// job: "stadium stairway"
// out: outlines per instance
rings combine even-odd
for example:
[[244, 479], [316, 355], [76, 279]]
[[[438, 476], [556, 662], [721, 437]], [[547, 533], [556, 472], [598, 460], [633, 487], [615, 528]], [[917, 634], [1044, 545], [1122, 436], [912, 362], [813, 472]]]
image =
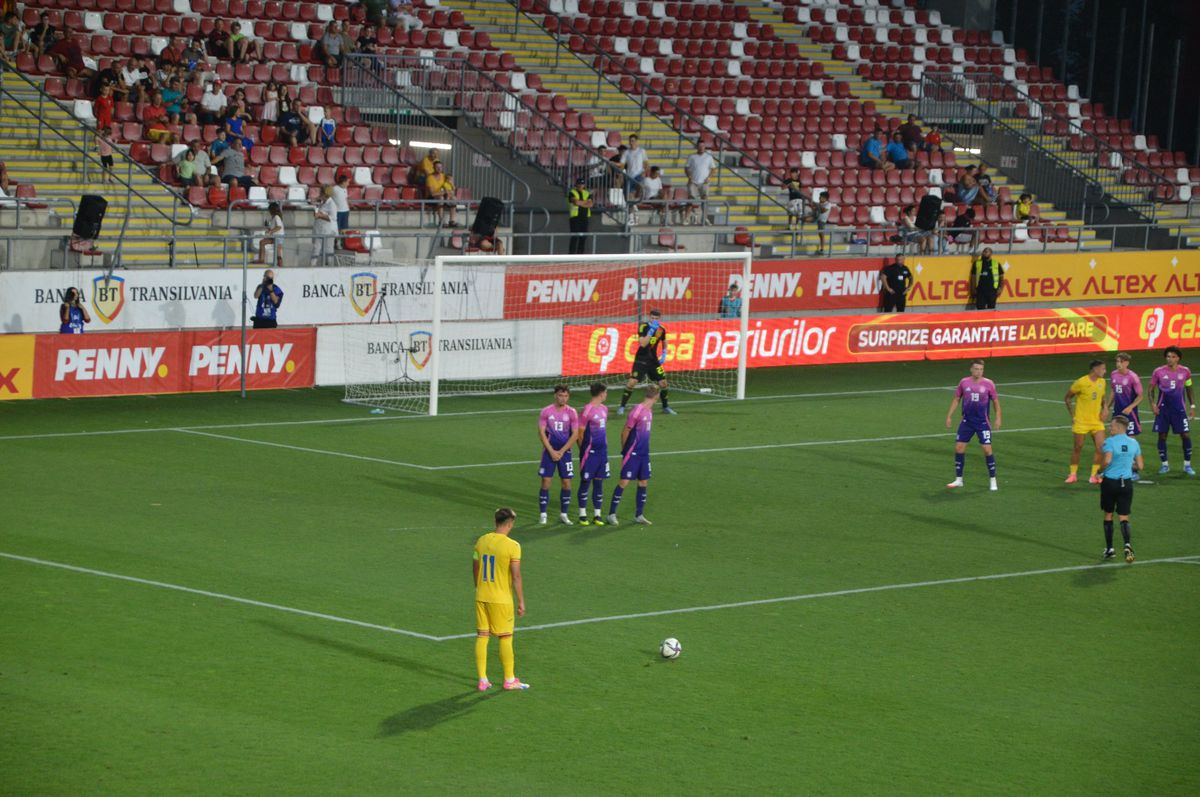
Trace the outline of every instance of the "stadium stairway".
[[[171, 235], [171, 223], [158, 212], [159, 207], [169, 216], [172, 202], [171, 191], [145, 173], [135, 172], [131, 183], [143, 196], [131, 195], [126, 203], [124, 185], [100, 183], [98, 169], [92, 168], [85, 178], [80, 153], [52, 132], [43, 132], [42, 145], [37, 144], [38, 121], [34, 114], [10, 102], [0, 122], [0, 159], [6, 163], [12, 181], [34, 185], [38, 199], [65, 198], [77, 203], [83, 194], [98, 194], [109, 199], [102, 233], [96, 244], [105, 253], [114, 253], [121, 228], [127, 214], [129, 220], [122, 252], [122, 265], [167, 265], [167, 246], [163, 241], [146, 239]], [[227, 246], [231, 255], [237, 246], [226, 241], [224, 232], [213, 229], [209, 216], [196, 215], [190, 227], [180, 227], [180, 232], [193, 238], [177, 253], [176, 266], [220, 266]], [[78, 142], [92, 142], [80, 123], [61, 104], [48, 102], [43, 107], [44, 122]], [[38, 106], [38, 95], [33, 88], [13, 79], [5, 87], [30, 109]], [[73, 223], [65, 206], [54, 205], [59, 225], [53, 231], [68, 235]], [[181, 220], [187, 221], [188, 211], [184, 205], [179, 211]], [[44, 230], [26, 229], [28, 235], [36, 235]]]
[[[680, 134], [663, 120], [643, 110], [638, 102], [607, 80], [600, 80], [600, 100], [594, 103], [589, 99], [596, 94], [597, 78], [590, 64], [565, 49], [557, 56], [571, 65], [571, 70], [556, 70], [556, 48], [551, 35], [529, 20], [524, 20], [518, 32], [513, 32], [514, 6], [505, 0], [455, 0], [452, 7], [461, 11], [473, 28], [487, 32], [495, 45], [512, 54], [522, 68], [541, 74], [543, 85], [566, 98], [574, 109], [593, 113], [597, 130], [618, 131], [623, 141], [632, 133], [637, 133], [651, 164], [662, 168], [664, 182], [675, 188], [686, 187], [684, 164], [695, 145], [685, 146], [676, 157]], [[786, 232], [786, 211], [772, 202], [759, 202], [759, 191], [755, 186], [731, 180], [723, 180], [719, 190], [713, 188], [710, 197], [728, 203], [728, 214], [724, 221], [731, 227], [744, 227], [752, 234], [756, 248], [768, 247], [776, 253], [792, 251], [793, 234]], [[795, 250], [798, 254], [818, 246], [816, 231], [810, 225], [797, 235]], [[845, 245], [834, 245], [834, 254], [849, 251]], [[768, 188], [767, 193], [779, 197], [779, 188]], [[677, 226], [676, 233], [684, 233], [689, 228]], [[643, 211], [640, 216], [646, 221], [649, 214]]]
[[[852, 63], [832, 57], [832, 46], [812, 41], [808, 36], [805, 26], [785, 20], [782, 5], [754, 0], [734, 0], [734, 4], [747, 6], [756, 20], [771, 25], [779, 38], [798, 45], [802, 55], [812, 61], [822, 63], [830, 78], [848, 82], [853, 95], [863, 100], [873, 100], [879, 113], [903, 119], [909, 113], [898, 101], [884, 97], [881, 85], [864, 79], [857, 74]], [[1072, 237], [1079, 240], [1068, 244], [1054, 244], [1049, 248], [1068, 249], [1107, 249], [1110, 245], [1108, 241], [1097, 238], [1094, 231], [1082, 229], [1082, 221], [1068, 219], [1065, 212], [1054, 209], [1051, 202], [1039, 199], [1037, 203], [1041, 219], [1049, 224], [1067, 227]], [[993, 173], [993, 182], [998, 187], [1007, 187], [1014, 197], [1026, 190], [1023, 185], [1011, 181], [1001, 173]], [[1064, 139], [1062, 156], [1080, 154], [1067, 152]], [[1019, 125], [1023, 120], [1012, 119], [1013, 123]]]

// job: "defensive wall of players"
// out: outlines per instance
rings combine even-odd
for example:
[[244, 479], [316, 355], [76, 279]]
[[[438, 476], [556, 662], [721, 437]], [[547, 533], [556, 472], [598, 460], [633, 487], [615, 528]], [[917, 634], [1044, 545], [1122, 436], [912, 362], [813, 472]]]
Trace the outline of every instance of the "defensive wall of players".
[[[1045, 308], [966, 312], [968, 259], [960, 257], [909, 258], [914, 280], [909, 306], [946, 307], [947, 311], [904, 315], [820, 315], [819, 309], [874, 310], [880, 259], [768, 261], [754, 264], [748, 361], [750, 367], [1145, 349], [1200, 344], [1200, 252], [1168, 252], [1013, 255], [1002, 261], [1006, 275], [1004, 300], [1045, 304]], [[16, 398], [163, 393], [238, 389], [240, 379], [242, 274], [234, 270], [127, 271], [108, 280], [100, 272], [6, 272], [0, 275], [0, 315], [9, 334], [0, 335], [0, 400]], [[629, 265], [590, 273], [579, 268], [526, 268], [493, 264], [445, 269], [441, 377], [487, 379], [625, 374], [636, 350], [635, 318], [648, 301], [669, 316], [668, 371], [736, 368], [739, 343], [737, 320], [715, 318], [721, 295], [740, 275], [713, 275], [711, 260], [701, 268], [677, 261], [645, 271]], [[342, 384], [346, 379], [345, 359], [352, 355], [360, 366], [355, 378], [369, 382], [374, 362], [385, 380], [387, 358], [407, 357], [409, 378], [427, 380], [431, 346], [432, 271], [412, 265], [370, 268], [285, 269], [277, 277], [287, 292], [280, 319], [306, 325], [248, 332], [247, 386], [252, 389]], [[38, 334], [56, 331], [58, 303], [69, 286], [80, 286], [95, 319], [85, 335]], [[359, 327], [382, 316], [376, 304], [384, 301], [391, 324]], [[1111, 302], [1079, 307], [1074, 303], [1107, 300]], [[1135, 297], [1152, 303], [1120, 304]]]

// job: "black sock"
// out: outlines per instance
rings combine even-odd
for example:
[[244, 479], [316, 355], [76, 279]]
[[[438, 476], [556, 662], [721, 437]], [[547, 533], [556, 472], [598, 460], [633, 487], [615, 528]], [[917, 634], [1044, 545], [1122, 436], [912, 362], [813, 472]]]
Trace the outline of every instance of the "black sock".
[[632, 390], [626, 389], [623, 392], [620, 404], [621, 407], [625, 407], [629, 400], [632, 395]]
[[1104, 520], [1104, 529], [1106, 544], [1106, 550], [1110, 550], [1113, 546], [1114, 526], [1113, 521], [1109, 520]]
[[1131, 535], [1130, 522], [1127, 520], [1121, 520], [1120, 524], [1125, 546], [1129, 546], [1131, 542]]
[[669, 404], [668, 397], [668, 390], [665, 388], [663, 388], [660, 393], [662, 406], [664, 410], [668, 408]]

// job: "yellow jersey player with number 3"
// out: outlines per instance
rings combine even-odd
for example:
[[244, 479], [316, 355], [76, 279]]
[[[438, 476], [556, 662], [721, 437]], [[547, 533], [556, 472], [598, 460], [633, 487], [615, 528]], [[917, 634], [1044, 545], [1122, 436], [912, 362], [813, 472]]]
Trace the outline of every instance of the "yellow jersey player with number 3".
[[1065, 395], [1064, 400], [1068, 413], [1072, 416], [1073, 448], [1069, 474], [1065, 481], [1069, 484], [1076, 482], [1080, 458], [1085, 439], [1088, 435], [1094, 440], [1095, 452], [1089, 483], [1101, 483], [1099, 473], [1103, 460], [1102, 448], [1105, 440], [1103, 417], [1107, 384], [1105, 378], [1106, 366], [1103, 361], [1095, 359], [1090, 362], [1089, 372], [1075, 381]]
[[521, 545], [509, 536], [515, 520], [515, 512], [511, 508], [503, 507], [495, 511], [495, 530], [480, 537], [474, 546], [473, 569], [477, 630], [475, 649], [479, 691], [486, 691], [491, 685], [487, 677], [487, 651], [489, 639], [492, 635], [499, 637], [499, 653], [504, 672], [503, 689], [508, 690], [522, 690], [530, 687], [515, 677], [515, 661], [513, 649], [514, 613], [513, 591], [517, 595], [516, 614], [522, 617], [525, 613], [525, 605], [520, 567]]

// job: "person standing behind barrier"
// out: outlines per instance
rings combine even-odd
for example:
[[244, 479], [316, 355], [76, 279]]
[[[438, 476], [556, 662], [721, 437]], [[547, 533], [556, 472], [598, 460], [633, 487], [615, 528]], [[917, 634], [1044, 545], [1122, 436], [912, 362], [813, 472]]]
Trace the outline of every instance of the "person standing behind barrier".
[[[341, 237], [349, 227], [350, 219], [350, 209], [348, 195], [348, 190], [350, 179], [349, 173], [344, 172], [337, 176], [336, 185], [332, 187], [332, 195], [336, 208], [336, 220], [338, 233]], [[339, 236], [338, 248], [342, 247], [342, 240]]]
[[315, 220], [313, 228], [312, 254], [309, 266], [326, 265], [326, 256], [333, 253], [338, 232], [336, 221], [337, 211], [332, 189], [329, 185], [322, 188], [321, 203], [315, 210]]
[[699, 208], [699, 222], [706, 225], [710, 222], [707, 213], [708, 183], [715, 165], [713, 157], [707, 150], [705, 142], [701, 141], [697, 143], [696, 152], [688, 157], [685, 166], [685, 171], [687, 178], [687, 188], [689, 199], [699, 200], [699, 205], [689, 205], [689, 223], [695, 223], [692, 208]]
[[572, 233], [569, 246], [569, 254], [584, 254], [586, 250], [591, 211], [594, 201], [586, 186], [585, 178], [581, 176], [576, 179], [574, 186], [568, 194], [569, 212], [569, 226]]
[[629, 136], [629, 143], [628, 148], [622, 155], [621, 163], [624, 167], [625, 173], [625, 185], [627, 201], [639, 198], [642, 184], [645, 176], [647, 161], [647, 153], [639, 144], [638, 136], [634, 134]]
[[83, 325], [92, 321], [82, 302], [82, 293], [78, 288], [70, 287], [67, 291], [63, 302], [60, 306], [60, 334], [82, 334], [85, 330]]
[[268, 269], [264, 273], [262, 282], [256, 287], [254, 295], [257, 303], [255, 314], [252, 320], [254, 329], [269, 328], [276, 328], [278, 308], [283, 298], [283, 290], [273, 283], [273, 270]]
[[976, 309], [995, 309], [998, 296], [1003, 286], [1003, 271], [1001, 266], [992, 259], [992, 248], [984, 248], [980, 257], [974, 260], [971, 271], [971, 285], [974, 293]]

